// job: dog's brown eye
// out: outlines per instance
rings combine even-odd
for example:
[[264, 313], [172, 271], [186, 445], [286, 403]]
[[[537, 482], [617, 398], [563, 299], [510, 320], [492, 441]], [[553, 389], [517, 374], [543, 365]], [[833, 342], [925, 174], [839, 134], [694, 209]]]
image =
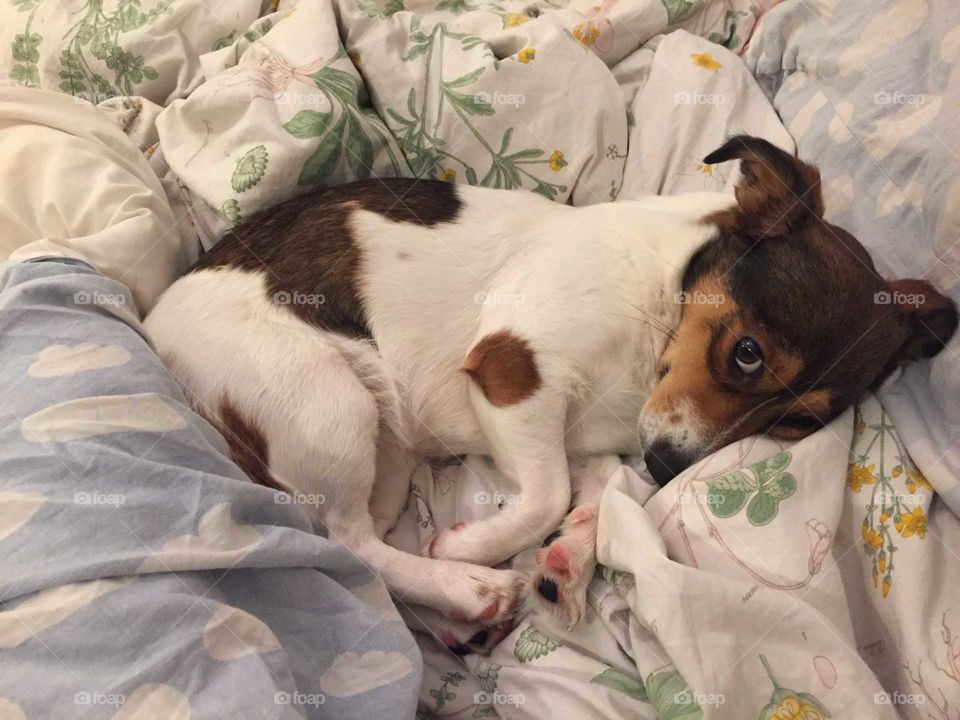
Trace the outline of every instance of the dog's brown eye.
[[748, 336], [739, 339], [734, 349], [734, 358], [739, 369], [746, 374], [752, 374], [760, 368], [763, 362], [763, 356], [761, 348], [755, 339]]

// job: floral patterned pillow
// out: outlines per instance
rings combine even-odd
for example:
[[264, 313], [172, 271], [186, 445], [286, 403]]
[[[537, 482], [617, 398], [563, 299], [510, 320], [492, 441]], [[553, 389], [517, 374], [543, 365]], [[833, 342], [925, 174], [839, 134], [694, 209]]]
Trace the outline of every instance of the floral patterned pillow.
[[176, 3], [171, 0], [85, 0], [77, 10], [66, 11], [58, 0], [0, 0], [0, 77], [20, 86], [59, 91], [96, 103], [121, 95], [138, 95], [164, 106], [177, 97], [184, 97], [202, 81], [199, 55], [212, 49], [223, 38], [232, 38], [249, 26], [261, 12], [260, 0], [233, 2]]

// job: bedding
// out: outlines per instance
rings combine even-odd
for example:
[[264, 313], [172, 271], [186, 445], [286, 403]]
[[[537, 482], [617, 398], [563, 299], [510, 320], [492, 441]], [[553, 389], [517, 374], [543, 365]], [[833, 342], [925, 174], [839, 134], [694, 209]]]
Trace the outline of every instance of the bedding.
[[314, 534], [304, 509], [247, 480], [229, 458], [222, 438], [187, 406], [175, 382], [151, 350], [132, 311], [130, 291], [79, 260], [52, 258], [8, 265], [0, 279], [0, 356], [4, 369], [0, 507], [0, 716], [7, 718], [92, 717], [141, 718], [368, 718], [384, 704], [412, 716], [420, 683], [420, 655], [378, 578], [344, 548]]
[[245, 479], [214, 429], [187, 407], [178, 387], [149, 346], [131, 306], [130, 291], [77, 259], [49, 258], [8, 264], [0, 276], [0, 361], [5, 369], [0, 471], [0, 718], [66, 717], [185, 720], [189, 718], [371, 718], [379, 707], [395, 707], [402, 717], [413, 715], [421, 674], [419, 652], [378, 578], [344, 548], [314, 534], [305, 508]]
[[[129, 286], [142, 307], [189, 262], [236, 223], [298, 192], [366, 177], [419, 176], [544, 194], [556, 201], [587, 204], [657, 193], [731, 189], [737, 174], [732, 165], [706, 166], [700, 159], [734, 132], [761, 136], [820, 165], [829, 218], [859, 236], [886, 275], [925, 276], [959, 300], [956, 103], [960, 10], [942, 0], [884, 0], [876, 4], [763, 0], [543, 0], [476, 3], [469, 0], [303, 0], [299, 3], [81, 2], [67, 21], [54, 3], [16, 0], [0, 6], [0, 74], [35, 91], [0, 89], [0, 142], [18, 148], [39, 124], [67, 147], [95, 147], [81, 173], [96, 179], [122, 154], [131, 201], [110, 194], [111, 175], [91, 187], [99, 214], [72, 213], [101, 228], [112, 227], [116, 207], [152, 224], [102, 243], [96, 230], [51, 229], [36, 196], [71, 195], [54, 171], [78, 172], [60, 158], [36, 155], [53, 169], [3, 212], [25, 230], [8, 243], [25, 258], [59, 248]], [[633, 458], [612, 478], [601, 509], [598, 553], [603, 566], [591, 585], [589, 615], [571, 632], [540, 615], [524, 617], [489, 657], [455, 658], [427, 634], [416, 633], [424, 663], [418, 705], [421, 717], [610, 717], [791, 720], [833, 717], [957, 720], [960, 703], [960, 608], [954, 598], [960, 575], [959, 337], [933, 362], [914, 366], [822, 431], [795, 445], [754, 438], [713, 454], [657, 493]], [[419, 467], [407, 507], [389, 541], [416, 553], [440, 527], [498, 512], [518, 491], [482, 457]], [[147, 237], [171, 243], [174, 252], [140, 263]], [[269, 614], [294, 635], [314, 626], [307, 612], [291, 618]], [[33, 157], [3, 152], [0, 161], [18, 179]], [[415, 671], [396, 682], [406, 691], [421, 680], [413, 648], [407, 650]], [[106, 149], [87, 144], [86, 125], [96, 125]], [[514, 559], [517, 567], [530, 567], [533, 550]], [[214, 465], [232, 484], [241, 476]], [[194, 688], [206, 703], [207, 679]], [[279, 512], [247, 504], [248, 513]], [[67, 94], [97, 103], [97, 112]]]

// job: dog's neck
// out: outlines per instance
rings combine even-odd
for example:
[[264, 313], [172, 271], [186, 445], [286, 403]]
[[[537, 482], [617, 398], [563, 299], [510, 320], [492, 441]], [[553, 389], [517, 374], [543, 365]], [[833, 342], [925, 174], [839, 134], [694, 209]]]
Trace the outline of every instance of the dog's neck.
[[[703, 221], [705, 217], [736, 204], [733, 196], [723, 193], [690, 193], [680, 196], [652, 196], [607, 206], [612, 214], [624, 228], [641, 227], [642, 233], [621, 232], [614, 235], [624, 254], [637, 270], [636, 277], [646, 278], [644, 283], [630, 283], [623, 296], [634, 306], [652, 314], [656, 320], [672, 330], [677, 326], [684, 303], [680, 302], [683, 275], [693, 254], [717, 233], [716, 227]], [[653, 332], [654, 354], [659, 356], [668, 341], [665, 333]], [[659, 266], [655, 273], [648, 272], [652, 262]]]

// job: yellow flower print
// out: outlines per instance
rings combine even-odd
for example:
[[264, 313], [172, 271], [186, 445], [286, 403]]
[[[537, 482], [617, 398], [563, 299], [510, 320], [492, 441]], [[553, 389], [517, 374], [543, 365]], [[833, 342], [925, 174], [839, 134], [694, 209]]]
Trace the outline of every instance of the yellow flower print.
[[712, 57], [709, 53], [695, 53], [690, 55], [694, 65], [705, 69], [711, 72], [716, 73], [722, 66], [719, 62]]
[[889, 576], [884, 578], [881, 587], [882, 595], [885, 599], [887, 597], [891, 586], [891, 580]]
[[887, 557], [885, 552], [881, 552], [878, 558], [878, 568], [881, 573], [886, 572], [887, 562]]
[[911, 470], [907, 472], [907, 488], [910, 493], [915, 493], [918, 487], [932, 491], [932, 486], [920, 470]]
[[866, 545], [875, 550], [883, 546], [883, 538], [874, 528], [864, 529], [862, 533], [863, 539]]
[[599, 28], [594, 25], [587, 23], [589, 24], [579, 25], [574, 28], [573, 33], [574, 37], [583, 45], [588, 46], [596, 44], [600, 34]]
[[864, 484], [873, 484], [877, 482], [877, 478], [874, 472], [874, 464], [864, 467], [853, 464], [849, 468], [847, 482], [848, 486], [855, 492], [859, 492]]
[[902, 468], [899, 464], [893, 468], [892, 473], [891, 472], [893, 478], [899, 477], [902, 473]]
[[890, 518], [890, 513], [886, 511], [882, 511], [879, 517], [880, 521], [880, 522], [884, 522]]
[[701, 163], [696, 164], [696, 170], [701, 173], [708, 176], [712, 177], [713, 171], [713, 167], [711, 164]]
[[451, 168], [443, 168], [439, 175], [438, 179], [445, 182], [455, 182], [457, 174], [455, 170]]
[[876, 588], [878, 584], [878, 570], [876, 566], [874, 566], [872, 570], [872, 578], [873, 586]]
[[896, 528], [903, 538], [908, 538], [916, 534], [922, 541], [925, 537], [927, 526], [927, 517], [921, 507], [915, 507], [912, 512], [901, 514], [900, 518], [895, 522]]
[[517, 13], [508, 13], [504, 18], [504, 23], [505, 27], [515, 27], [527, 22], [529, 18], [526, 15]]
[[521, 50], [518, 56], [518, 60], [522, 63], [527, 64], [531, 62], [535, 59], [536, 53], [535, 48], [526, 48]]
[[555, 172], [560, 172], [562, 168], [568, 164], [565, 159], [563, 153], [559, 150], [555, 150], [551, 155], [549, 161], [550, 168]]
[[771, 720], [826, 720], [826, 716], [817, 708], [795, 697], [787, 697], [781, 702]]

